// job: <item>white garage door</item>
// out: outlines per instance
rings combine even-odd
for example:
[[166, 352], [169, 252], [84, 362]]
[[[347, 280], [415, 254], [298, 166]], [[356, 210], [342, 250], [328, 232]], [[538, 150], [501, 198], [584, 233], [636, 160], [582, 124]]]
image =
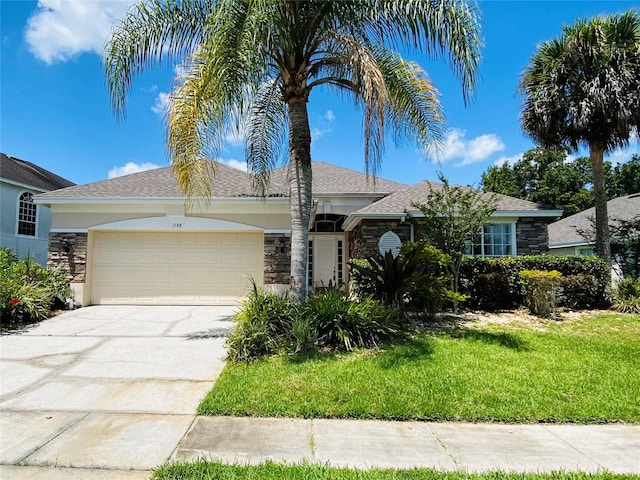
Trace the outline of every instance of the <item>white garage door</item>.
[[247, 293], [250, 277], [260, 286], [263, 282], [263, 232], [185, 232], [175, 233], [171, 232], [99, 231], [93, 234], [91, 262], [91, 304], [227, 304], [234, 303]]

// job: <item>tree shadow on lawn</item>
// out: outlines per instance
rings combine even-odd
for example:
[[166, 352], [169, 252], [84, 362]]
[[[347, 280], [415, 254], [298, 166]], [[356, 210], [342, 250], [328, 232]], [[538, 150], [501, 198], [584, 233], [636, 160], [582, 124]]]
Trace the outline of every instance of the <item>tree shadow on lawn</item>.
[[462, 338], [481, 342], [492, 345], [497, 345], [517, 351], [529, 351], [530, 349], [527, 343], [516, 336], [506, 332], [492, 332], [482, 331], [470, 328], [460, 328], [450, 333], [451, 338]]
[[529, 351], [530, 349], [527, 342], [510, 333], [504, 332], [491, 332], [477, 329], [469, 326], [469, 321], [463, 317], [451, 314], [440, 316], [436, 321], [428, 322], [422, 322], [417, 324], [417, 331], [428, 334], [473, 340], [493, 345], [499, 345], [511, 349], [519, 351]]

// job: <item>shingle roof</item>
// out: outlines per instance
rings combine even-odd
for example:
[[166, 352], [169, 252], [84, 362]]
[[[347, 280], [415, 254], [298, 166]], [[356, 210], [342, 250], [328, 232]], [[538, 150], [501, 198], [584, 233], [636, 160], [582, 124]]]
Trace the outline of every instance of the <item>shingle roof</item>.
[[[179, 187], [171, 167], [164, 167], [82, 185], [77, 186], [41, 195], [41, 198], [162, 198], [185, 198]], [[234, 197], [252, 195], [253, 190], [250, 177], [247, 173], [220, 163], [215, 163], [216, 174], [212, 181], [212, 197]], [[279, 185], [273, 182], [269, 193], [281, 194]]]
[[35, 187], [35, 189], [46, 191], [55, 190], [75, 185], [74, 183], [49, 171], [30, 162], [13, 157], [0, 152], [0, 177], [26, 185]]
[[[393, 214], [401, 214], [407, 211], [415, 210], [412, 204], [424, 201], [433, 188], [434, 192], [443, 188], [443, 184], [435, 182], [421, 181], [413, 186], [406, 188], [384, 198], [355, 212], [357, 216]], [[530, 212], [544, 212], [546, 209], [542, 206], [532, 202], [516, 198], [498, 194], [492, 194], [487, 192], [485, 196], [495, 195], [497, 200], [497, 211]]]
[[[41, 195], [41, 198], [180, 198], [185, 197], [178, 187], [171, 167], [165, 167], [115, 178], [77, 186]], [[383, 179], [373, 179], [361, 173], [320, 162], [313, 162], [313, 189], [314, 195], [326, 193], [378, 193], [382, 195], [406, 186], [402, 184]], [[212, 182], [212, 196], [222, 198], [255, 195], [250, 176], [245, 172], [216, 162], [216, 174]], [[288, 167], [281, 167], [272, 171], [268, 193], [271, 196], [288, 196]]]
[[[580, 235], [579, 231], [590, 231], [593, 227], [592, 220], [595, 216], [595, 208], [593, 207], [552, 223], [548, 225], [549, 243], [549, 247], [569, 246], [573, 245], [590, 243], [585, 238]], [[635, 194], [618, 197], [607, 202], [609, 221], [614, 223], [616, 219], [630, 220], [640, 215], [640, 192]]]
[[[382, 196], [390, 193], [395, 192], [408, 187], [404, 184], [380, 178], [375, 178], [369, 175], [356, 171], [322, 162], [314, 161], [312, 164], [312, 190], [314, 195], [334, 193], [363, 194], [378, 194]], [[272, 173], [272, 179], [286, 185], [288, 181], [289, 167], [285, 166], [274, 170]]]

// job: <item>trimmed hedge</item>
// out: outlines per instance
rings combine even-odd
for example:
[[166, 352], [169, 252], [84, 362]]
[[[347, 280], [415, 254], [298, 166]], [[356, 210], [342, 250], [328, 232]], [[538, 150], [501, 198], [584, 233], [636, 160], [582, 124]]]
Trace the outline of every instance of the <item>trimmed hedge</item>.
[[519, 272], [525, 270], [536, 270], [549, 271], [556, 270], [562, 274], [559, 306], [577, 309], [587, 309], [608, 308], [610, 304], [610, 271], [606, 263], [597, 257], [581, 256], [568, 256], [537, 255], [527, 256], [493, 258], [465, 257], [462, 262], [460, 276], [460, 293], [471, 296], [465, 305], [470, 308], [491, 311], [512, 309], [526, 304], [524, 286], [519, 276]]

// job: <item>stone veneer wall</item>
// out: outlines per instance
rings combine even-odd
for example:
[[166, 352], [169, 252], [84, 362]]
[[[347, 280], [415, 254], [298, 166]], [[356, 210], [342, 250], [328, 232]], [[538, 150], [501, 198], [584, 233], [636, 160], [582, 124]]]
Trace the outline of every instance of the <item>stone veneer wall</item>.
[[516, 231], [517, 255], [531, 255], [548, 253], [548, 235], [547, 224], [555, 220], [550, 218], [540, 218], [522, 217], [517, 220]]
[[[88, 233], [50, 233], [47, 262], [48, 266], [53, 267], [62, 266], [68, 273], [68, 278], [73, 283], [84, 283], [86, 270], [87, 243]], [[61, 246], [61, 239], [65, 239], [69, 242], [70, 248], [69, 253], [66, 253]]]
[[[289, 285], [290, 281], [291, 255], [291, 237], [279, 234], [264, 233], [264, 285], [282, 284]], [[282, 237], [285, 241], [285, 248], [283, 253], [280, 252], [280, 240]]]
[[380, 238], [386, 231], [393, 231], [398, 235], [403, 243], [410, 240], [411, 228], [409, 223], [403, 223], [399, 221], [391, 221], [363, 220], [360, 224], [353, 229], [349, 234], [349, 253], [351, 258], [362, 258], [379, 253], [378, 244]]

